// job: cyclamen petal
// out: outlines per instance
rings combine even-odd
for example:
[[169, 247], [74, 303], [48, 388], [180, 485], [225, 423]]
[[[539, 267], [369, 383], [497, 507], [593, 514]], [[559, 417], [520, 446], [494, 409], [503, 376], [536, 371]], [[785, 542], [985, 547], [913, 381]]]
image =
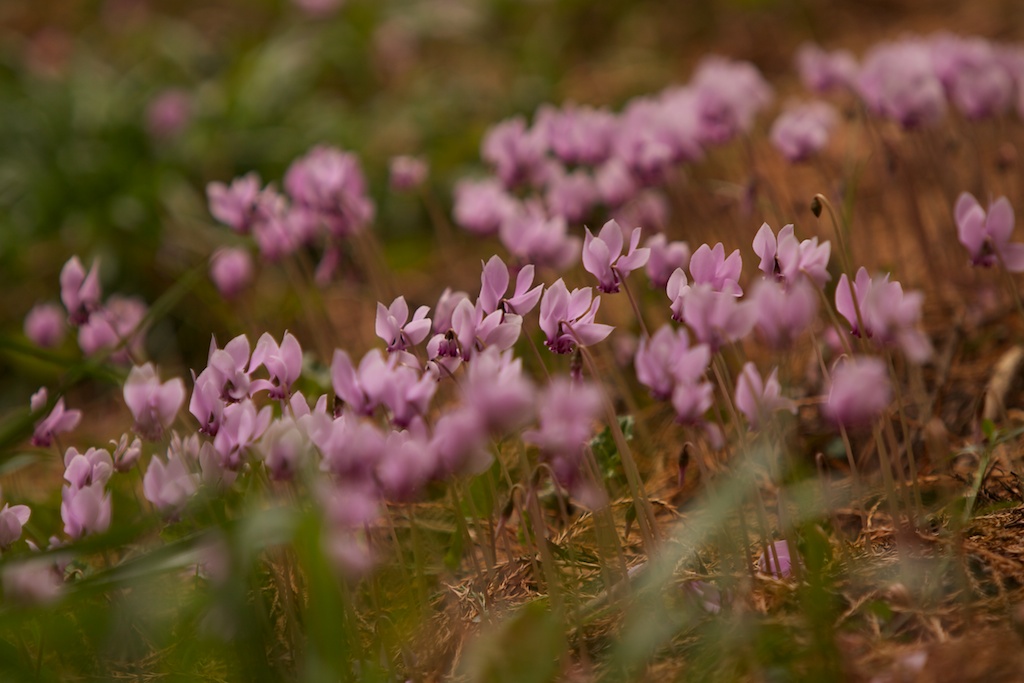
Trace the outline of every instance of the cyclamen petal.
[[150, 362], [142, 366], [134, 366], [125, 383], [123, 391], [125, 401], [135, 421], [135, 429], [140, 435], [150, 440], [158, 440], [174, 420], [184, 401], [185, 395], [185, 384], [180, 378], [174, 378], [161, 384], [155, 368]]

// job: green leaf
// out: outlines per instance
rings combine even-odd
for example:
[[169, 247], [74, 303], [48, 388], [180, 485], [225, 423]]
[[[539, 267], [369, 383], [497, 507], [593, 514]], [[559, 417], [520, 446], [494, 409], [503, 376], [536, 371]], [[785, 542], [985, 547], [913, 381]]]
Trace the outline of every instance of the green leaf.
[[565, 650], [564, 627], [559, 618], [551, 612], [545, 598], [525, 604], [516, 614], [482, 635], [471, 645], [466, 661], [465, 672], [470, 680], [491, 682], [539, 683], [555, 680], [559, 673], [559, 661]]

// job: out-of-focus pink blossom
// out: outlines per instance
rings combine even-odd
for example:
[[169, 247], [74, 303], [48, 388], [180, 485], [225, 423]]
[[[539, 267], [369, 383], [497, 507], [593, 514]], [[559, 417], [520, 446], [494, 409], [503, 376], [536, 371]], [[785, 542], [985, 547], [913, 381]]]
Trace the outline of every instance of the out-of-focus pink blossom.
[[958, 197], [954, 210], [959, 240], [969, 252], [972, 264], [990, 267], [1001, 261], [1008, 272], [1024, 272], [1024, 244], [1009, 241], [1015, 226], [1015, 214], [1012, 206], [1006, 197], [1001, 197], [990, 203], [987, 213], [980, 205], [975, 197], [969, 193], [965, 192]]
[[[34, 447], [49, 447], [56, 435], [73, 430], [79, 424], [82, 414], [80, 410], [66, 410], [63, 397], [59, 397], [55, 403], [50, 413], [36, 424], [31, 442]], [[30, 407], [33, 412], [41, 410], [45, 407], [48, 401], [48, 393], [45, 387], [41, 387], [30, 399]]]
[[880, 416], [887, 408], [891, 400], [892, 390], [889, 375], [883, 360], [873, 357], [861, 356], [842, 360], [833, 368], [827, 399], [822, 409], [825, 416], [835, 423], [849, 427], [862, 425], [871, 422]]
[[812, 43], [804, 43], [798, 48], [795, 59], [800, 78], [805, 87], [816, 92], [824, 92], [839, 88], [852, 89], [855, 84], [859, 68], [853, 54], [846, 50], [826, 51], [819, 46]]
[[618, 118], [607, 110], [568, 104], [558, 109], [546, 104], [539, 109], [535, 118], [534, 128], [541, 132], [548, 148], [564, 163], [595, 165], [602, 162], [608, 157], [618, 125]]
[[538, 429], [525, 432], [522, 439], [538, 446], [551, 466], [559, 484], [572, 491], [581, 483], [582, 475], [580, 470], [584, 446], [594, 433], [594, 423], [601, 410], [602, 400], [599, 389], [590, 384], [573, 382], [563, 378], [557, 378], [542, 391], [538, 399]]
[[162, 139], [172, 138], [180, 134], [188, 125], [192, 116], [192, 101], [190, 96], [186, 91], [175, 88], [170, 88], [162, 91], [150, 101], [146, 109], [146, 127], [148, 132], [153, 138]]
[[641, 339], [634, 360], [638, 380], [650, 389], [653, 396], [660, 400], [669, 400], [678, 384], [695, 385], [704, 375], [710, 362], [711, 354], [709, 347], [703, 344], [691, 346], [685, 329], [673, 330], [671, 325], [664, 325], [650, 339]]
[[256, 450], [262, 458], [272, 478], [279, 480], [291, 480], [300, 469], [310, 449], [308, 440], [303, 430], [291, 417], [286, 416], [271, 422], [259, 441]]
[[469, 232], [480, 235], [489, 235], [497, 233], [501, 224], [515, 211], [515, 201], [497, 180], [490, 178], [477, 181], [464, 179], [456, 183], [454, 190], [454, 203], [453, 212], [456, 223]]
[[755, 236], [752, 247], [761, 260], [759, 268], [767, 276], [780, 278], [788, 282], [793, 282], [801, 275], [805, 275], [820, 289], [831, 277], [827, 269], [830, 256], [831, 244], [827, 241], [820, 245], [817, 237], [801, 241], [796, 238], [793, 224], [788, 224], [779, 231], [777, 238], [768, 224], [764, 223]]
[[169, 449], [166, 462], [155, 455], [150, 461], [143, 479], [143, 493], [145, 498], [163, 514], [172, 516], [179, 513], [198, 488], [198, 476], [193, 472], [182, 455]]
[[545, 195], [545, 203], [550, 215], [563, 217], [567, 222], [576, 224], [586, 219], [599, 198], [598, 190], [593, 179], [590, 174], [582, 170], [578, 170], [568, 173], [562, 172], [554, 173], [548, 180]]
[[211, 258], [210, 265], [210, 276], [221, 295], [227, 299], [232, 299], [244, 290], [252, 282], [254, 269], [252, 258], [248, 250], [241, 248], [223, 248], [216, 251]]
[[155, 441], [160, 439], [173, 422], [184, 401], [185, 395], [185, 385], [181, 378], [175, 378], [161, 383], [152, 362], [133, 367], [125, 383], [123, 391], [125, 401], [135, 420], [134, 430], [144, 438]]
[[249, 375], [261, 367], [266, 368], [270, 379], [258, 379], [253, 381], [250, 387], [250, 395], [263, 390], [268, 390], [270, 397], [276, 399], [287, 399], [291, 393], [291, 387], [301, 374], [302, 368], [302, 349], [294, 335], [286, 331], [279, 345], [269, 333], [262, 334], [253, 350], [248, 369]]
[[781, 395], [781, 387], [777, 377], [778, 369], [773, 369], [767, 380], [763, 380], [754, 363], [747, 361], [737, 380], [735, 392], [735, 404], [738, 410], [743, 413], [752, 429], [758, 429], [774, 412], [784, 410], [796, 414], [796, 407], [792, 400]]
[[532, 178], [543, 162], [546, 146], [544, 136], [540, 131], [528, 129], [524, 117], [518, 116], [495, 124], [486, 134], [481, 145], [481, 157], [495, 168], [496, 174], [508, 189]]
[[368, 194], [365, 180], [356, 155], [326, 146], [317, 146], [304, 156], [294, 161], [286, 172], [284, 186], [296, 205], [312, 211], [325, 226], [330, 234], [339, 237], [345, 237], [363, 230], [372, 222], [376, 209]]
[[758, 569], [763, 573], [780, 579], [788, 577], [792, 574], [793, 570], [794, 559], [799, 563], [799, 558], [792, 558], [791, 556], [788, 542], [784, 540], [774, 541], [767, 556], [763, 552], [758, 561]]
[[60, 274], [61, 299], [68, 313], [68, 322], [75, 326], [83, 325], [89, 318], [91, 313], [99, 307], [102, 294], [99, 280], [98, 263], [94, 262], [87, 274], [78, 256], [73, 256], [64, 265]]
[[519, 427], [528, 420], [533, 411], [534, 386], [522, 373], [522, 362], [509, 351], [503, 351], [491, 346], [475, 356], [474, 361], [468, 365], [464, 379], [460, 385], [463, 403], [478, 414], [484, 427], [491, 432], [500, 433]]
[[146, 304], [137, 298], [112, 295], [102, 307], [92, 313], [79, 329], [78, 340], [79, 346], [85, 355], [90, 357], [110, 350], [110, 359], [117, 363], [127, 363], [141, 352], [144, 336], [140, 326], [144, 319], [147, 311]]
[[681, 241], [669, 242], [664, 234], [654, 234], [645, 241], [645, 247], [649, 249], [650, 255], [646, 265], [646, 272], [654, 289], [666, 289], [669, 280], [676, 269], [684, 269], [688, 267], [691, 254], [688, 243]]
[[878, 345], [895, 345], [900, 347], [910, 361], [921, 364], [930, 358], [933, 349], [929, 340], [917, 326], [921, 319], [922, 293], [917, 291], [904, 293], [900, 282], [890, 282], [888, 274], [871, 278], [862, 266], [858, 271], [853, 287], [856, 303], [853, 298], [847, 274], [842, 275], [836, 289], [836, 309], [848, 320], [854, 335], [870, 338]]
[[219, 182], [210, 182], [206, 189], [210, 213], [219, 221], [238, 233], [249, 234], [256, 215], [261, 189], [261, 179], [254, 171], [243, 176], [234, 179], [229, 186]]
[[1014, 91], [1014, 82], [1010, 71], [1000, 58], [996, 46], [982, 38], [966, 38], [943, 32], [930, 39], [931, 55], [936, 73], [943, 85], [950, 101], [967, 119], [976, 120], [1005, 113], [1012, 102]]
[[220, 427], [214, 440], [214, 447], [224, 467], [235, 471], [242, 465], [244, 457], [248, 450], [260, 437], [269, 425], [272, 415], [271, 405], [258, 410], [252, 400], [247, 399], [237, 403], [227, 405], [222, 412]]
[[558, 216], [548, 217], [541, 206], [533, 201], [520, 205], [514, 205], [514, 209], [502, 221], [499, 228], [499, 236], [504, 246], [523, 263], [549, 267], [557, 271], [565, 270], [578, 259], [581, 247], [581, 239], [568, 233], [568, 227], [564, 218]]
[[31, 510], [25, 505], [16, 505], [12, 506], [8, 503], [4, 503], [3, 507], [0, 511], [0, 549], [6, 549], [21, 538], [22, 530], [24, 526], [28, 521], [31, 515]]
[[755, 283], [750, 299], [756, 315], [756, 326], [761, 335], [770, 346], [777, 348], [786, 346], [811, 325], [817, 315], [819, 304], [819, 298], [811, 281], [801, 278], [794, 282], [786, 284], [767, 279]]
[[293, 4], [303, 12], [312, 17], [322, 18], [331, 15], [343, 5], [345, 0], [292, 0]]
[[690, 286], [681, 297], [682, 321], [686, 323], [699, 341], [706, 344], [714, 351], [731, 342], [737, 341], [750, 333], [756, 321], [757, 312], [753, 308], [749, 301], [740, 301], [730, 294], [713, 289], [709, 284]]
[[774, 97], [772, 89], [754, 65], [748, 62], [735, 61], [716, 56], [704, 58], [690, 80], [696, 96], [701, 140], [707, 144], [722, 144], [750, 130], [758, 112], [769, 105]]
[[119, 472], [126, 472], [130, 470], [140, 458], [142, 451], [142, 441], [137, 436], [129, 445], [128, 434], [123, 434], [119, 441], [109, 441], [115, 446], [112, 454], [113, 466]]
[[805, 160], [823, 149], [826, 145], [838, 119], [835, 109], [826, 102], [817, 101], [786, 109], [775, 121], [770, 130], [770, 141], [791, 163]]
[[62, 490], [61, 516], [64, 523], [64, 532], [73, 539], [77, 539], [87, 534], [102, 533], [108, 529], [111, 521], [111, 498], [109, 494], [104, 495], [104, 483], [97, 481], [80, 488], [70, 485], [65, 485]]
[[51, 303], [35, 305], [26, 316], [24, 323], [24, 332], [26, 337], [36, 345], [43, 348], [52, 348], [57, 346], [63, 341], [66, 331], [65, 314], [58, 305]]
[[426, 180], [428, 173], [428, 167], [426, 161], [420, 157], [401, 155], [392, 158], [389, 165], [389, 182], [392, 189], [398, 191], [409, 191], [420, 187]]
[[5, 563], [2, 570], [2, 578], [5, 600], [26, 605], [40, 605], [52, 603], [59, 598], [63, 583], [63, 576], [57, 573], [49, 557], [40, 557], [20, 560], [16, 562]]
[[927, 44], [919, 40], [906, 39], [896, 42], [878, 44], [866, 54], [857, 83], [857, 89], [871, 111], [878, 115], [893, 119], [907, 129], [931, 125], [941, 120], [946, 111], [946, 99], [942, 84], [936, 74], [930, 50]]

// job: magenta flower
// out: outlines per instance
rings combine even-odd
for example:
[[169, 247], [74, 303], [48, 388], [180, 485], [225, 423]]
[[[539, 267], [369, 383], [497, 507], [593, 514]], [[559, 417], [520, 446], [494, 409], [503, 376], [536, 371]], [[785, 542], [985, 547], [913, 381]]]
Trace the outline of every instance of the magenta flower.
[[798, 162], [807, 159], [823, 149], [826, 145], [838, 119], [835, 109], [827, 103], [818, 101], [786, 109], [774, 122], [770, 130], [770, 140], [789, 162]]
[[497, 175], [506, 187], [510, 188], [532, 178], [544, 160], [545, 146], [544, 136], [540, 131], [528, 129], [524, 117], [518, 116], [495, 124], [486, 134], [481, 144], [481, 157], [494, 166]]
[[287, 399], [291, 392], [291, 387], [301, 374], [302, 368], [302, 350], [297, 339], [291, 333], [286, 331], [279, 345], [269, 333], [264, 333], [258, 340], [249, 362], [248, 373], [252, 373], [260, 367], [265, 367], [269, 374], [269, 379], [258, 379], [251, 382], [250, 395], [265, 389], [269, 391], [269, 396], [274, 399]]
[[741, 339], [751, 332], [756, 321], [757, 312], [748, 301], [740, 301], [728, 293], [717, 291], [708, 284], [690, 286], [681, 297], [682, 320], [689, 326], [698, 340], [716, 351], [724, 345]]
[[[463, 360], [469, 361], [476, 351], [492, 346], [502, 350], [510, 348], [518, 339], [521, 333], [522, 319], [519, 315], [505, 313], [499, 309], [485, 314], [482, 305], [473, 306], [467, 299], [459, 302], [452, 315], [452, 330], [458, 343], [458, 355]], [[446, 355], [436, 343], [427, 345], [431, 358]], [[449, 346], [448, 353], [454, 351]]]
[[930, 47], [935, 71], [943, 86], [951, 103], [968, 119], [973, 120], [1004, 114], [1011, 104], [1014, 96], [1014, 82], [1010, 70], [1000, 57], [998, 46], [982, 38], [966, 38], [943, 32], [930, 39]]
[[14, 543], [21, 538], [23, 526], [28, 522], [31, 512], [27, 506], [23, 505], [10, 506], [8, 503], [4, 503], [3, 507], [0, 511], [0, 550], [8, 548]]
[[638, 248], [642, 229], [638, 227], [632, 231], [628, 250], [626, 254], [622, 255], [623, 241], [623, 230], [615, 220], [610, 220], [603, 227], [596, 238], [587, 228], [582, 257], [584, 268], [598, 279], [598, 289], [607, 293], [619, 292], [620, 284], [630, 272], [645, 265], [650, 257], [649, 248]]
[[742, 257], [739, 250], [734, 250], [726, 259], [723, 244], [718, 242], [713, 249], [704, 243], [694, 251], [690, 259], [689, 265], [690, 275], [695, 285], [706, 284], [716, 291], [722, 292], [737, 297], [742, 295], [742, 289], [738, 283], [742, 268]]
[[332, 385], [336, 395], [356, 414], [370, 416], [383, 399], [390, 376], [390, 369], [379, 349], [372, 349], [361, 359], [358, 370], [354, 367], [347, 353], [336, 348], [332, 361], [331, 369]]
[[429, 374], [421, 374], [416, 370], [406, 365], [397, 365], [391, 371], [390, 376], [384, 386], [382, 401], [391, 413], [392, 424], [400, 428], [408, 428], [415, 418], [424, 416], [437, 388], [437, 380]]
[[855, 84], [859, 68], [855, 58], [849, 51], [839, 50], [828, 52], [817, 45], [810, 43], [804, 43], [798, 48], [795, 59], [800, 78], [805, 87], [816, 92], [823, 92], [838, 88], [852, 89]]
[[145, 498], [163, 514], [173, 516], [178, 514], [198, 489], [199, 477], [191, 470], [182, 453], [169, 449], [166, 462], [155, 455], [150, 461], [143, 479], [143, 493]]
[[288, 415], [271, 422], [260, 439], [256, 448], [272, 478], [276, 480], [291, 480], [299, 470], [309, 450], [308, 440], [304, 432], [296, 422]]
[[529, 418], [533, 411], [535, 389], [529, 379], [522, 374], [522, 360], [514, 357], [511, 351], [501, 351], [493, 346], [474, 356], [474, 361], [468, 365], [464, 378], [460, 385], [462, 401], [467, 408], [477, 414], [483, 427], [490, 432], [502, 433], [522, 426]]
[[221, 295], [227, 299], [232, 299], [244, 290], [252, 281], [254, 268], [252, 258], [248, 250], [240, 248], [223, 248], [216, 251], [211, 258], [210, 265], [210, 276]]
[[181, 378], [174, 378], [161, 384], [155, 368], [151, 362], [144, 365], [133, 367], [124, 385], [123, 392], [125, 401], [135, 421], [134, 429], [140, 436], [153, 441], [159, 440], [165, 431], [173, 422], [184, 401], [185, 395], [185, 386]]
[[365, 180], [356, 155], [327, 146], [318, 146], [292, 163], [285, 174], [284, 187], [296, 205], [314, 213], [332, 236], [345, 237], [360, 231], [372, 222], [376, 209], [368, 194]]
[[272, 408], [268, 405], [258, 410], [252, 400], [248, 399], [230, 405], [224, 408], [219, 429], [213, 443], [222, 464], [225, 468], [237, 471], [242, 464], [245, 452], [263, 435], [272, 418]]
[[1015, 226], [1015, 214], [1012, 206], [1006, 197], [1001, 197], [990, 204], [987, 212], [983, 210], [974, 196], [965, 192], [959, 196], [955, 206], [954, 213], [958, 229], [959, 242], [969, 251], [972, 264], [990, 267], [1001, 261], [1008, 272], [1024, 272], [1024, 244], [1009, 242]]
[[763, 380], [754, 363], [746, 362], [738, 378], [735, 393], [735, 404], [738, 410], [745, 415], [752, 430], [758, 429], [774, 412], [783, 410], [796, 414], [796, 406], [792, 400], [781, 395], [781, 388], [777, 377], [778, 369], [774, 368], [767, 380]]
[[436, 456], [425, 439], [408, 431], [392, 431], [387, 438], [385, 447], [375, 467], [375, 474], [383, 495], [392, 500], [408, 500], [418, 495], [437, 469]]
[[497, 180], [491, 178], [477, 181], [465, 179], [456, 183], [454, 190], [454, 204], [453, 211], [455, 222], [467, 231], [483, 236], [497, 233], [501, 225], [515, 210], [516, 201]]
[[58, 305], [51, 303], [35, 305], [26, 316], [24, 323], [24, 333], [29, 340], [41, 348], [52, 348], [58, 346], [64, 338], [66, 329], [65, 322], [66, 315]]
[[501, 223], [499, 229], [499, 236], [503, 245], [523, 263], [531, 263], [540, 266], [546, 266], [558, 271], [564, 270], [577, 260], [580, 253], [581, 241], [578, 237], [568, 234], [568, 227], [565, 219], [559, 216], [548, 217], [542, 207], [534, 201], [524, 204], [517, 204]]
[[84, 324], [89, 318], [91, 313], [99, 308], [102, 294], [99, 280], [98, 263], [94, 262], [87, 274], [78, 256], [74, 256], [64, 264], [60, 274], [61, 299], [68, 313], [68, 320], [71, 325], [78, 326]]
[[308, 423], [307, 430], [310, 438], [322, 455], [321, 469], [330, 472], [348, 482], [369, 481], [375, 463], [379, 461], [385, 448], [386, 436], [376, 425], [353, 414], [345, 414], [333, 420], [325, 415], [315, 415]]
[[[436, 420], [430, 440], [430, 448], [436, 459], [437, 471], [433, 474], [437, 479], [462, 474], [473, 476], [485, 472], [495, 460], [489, 451], [489, 433], [482, 414], [472, 404], [466, 404], [444, 413]], [[471, 368], [478, 366], [474, 363]]]
[[801, 241], [796, 238], [793, 224], [788, 224], [779, 231], [777, 238], [767, 223], [763, 223], [753, 241], [753, 250], [762, 259], [758, 267], [767, 277], [777, 277], [792, 283], [802, 274], [809, 278], [820, 289], [831, 277], [827, 270], [831, 246], [828, 240], [819, 246], [817, 237]]
[[592, 384], [575, 382], [562, 378], [557, 378], [539, 395], [537, 409], [539, 428], [525, 432], [522, 439], [537, 446], [551, 466], [558, 483], [572, 492], [582, 480], [581, 466], [585, 445], [594, 433], [594, 424], [602, 408], [602, 398], [599, 390]]
[[570, 173], [561, 171], [553, 173], [547, 180], [547, 188], [545, 194], [545, 203], [550, 215], [564, 218], [567, 222], [577, 223], [585, 219], [599, 199], [599, 192], [594, 180], [590, 174], [582, 170], [578, 170]]
[[794, 282], [785, 284], [772, 280], [765, 279], [755, 283], [750, 299], [753, 308], [756, 313], [756, 327], [766, 342], [775, 349], [786, 346], [811, 325], [817, 315], [819, 304], [819, 297], [810, 281], [802, 277]]
[[506, 312], [521, 315], [529, 313], [538, 303], [542, 294], [543, 285], [532, 286], [536, 268], [530, 263], [519, 270], [512, 298], [506, 298], [510, 277], [509, 270], [503, 261], [496, 255], [490, 258], [484, 266], [481, 275], [481, 289], [477, 304], [483, 312], [490, 313], [500, 308]]
[[869, 423], [881, 415], [887, 408], [891, 400], [892, 392], [889, 375], [884, 362], [880, 358], [860, 356], [840, 361], [833, 369], [826, 402], [823, 407], [823, 412], [832, 422], [846, 426], [857, 426]]
[[104, 495], [104, 484], [99, 481], [79, 488], [65, 485], [62, 490], [61, 516], [64, 523], [64, 531], [74, 540], [91, 533], [102, 533], [108, 529], [111, 521], [111, 498], [109, 494]]
[[612, 113], [603, 109], [597, 109], [587, 106], [580, 106], [569, 103], [564, 105], [560, 109], [545, 104], [539, 108], [535, 119], [534, 128], [540, 131], [547, 145], [559, 160], [566, 164], [573, 165], [579, 164], [594, 165], [601, 163], [608, 157], [618, 125], [618, 118]]
[[699, 116], [700, 139], [707, 144], [722, 144], [751, 129], [757, 113], [772, 102], [773, 90], [753, 64], [746, 62], [734, 61], [716, 56], [704, 58], [691, 78], [691, 86], [695, 91]]
[[600, 297], [593, 297], [591, 288], [574, 289], [570, 294], [561, 277], [544, 292], [540, 306], [540, 326], [546, 335], [545, 345], [554, 353], [565, 354], [573, 352], [577, 346], [589, 346], [599, 342], [606, 338], [614, 328], [609, 325], [595, 323], [594, 320], [600, 304]]
[[[905, 294], [899, 282], [890, 282], [888, 274], [871, 278], [862, 266], [857, 273], [853, 288], [856, 300], [851, 296], [849, 282], [845, 273], [841, 276], [836, 289], [836, 308], [850, 323], [854, 335], [870, 338], [879, 345], [898, 345], [910, 361], [917, 363], [925, 362], [931, 355], [932, 349], [929, 339], [916, 327], [920, 320], [923, 294], [916, 291]], [[858, 311], [864, 328], [860, 329], [858, 322]]]
[[664, 234], [655, 234], [646, 240], [645, 245], [649, 250], [650, 255], [646, 265], [646, 272], [650, 280], [652, 288], [659, 289], [665, 288], [676, 269], [683, 269], [688, 267], [691, 254], [688, 243], [681, 241], [668, 242]]
[[378, 337], [385, 341], [388, 351], [403, 351], [422, 342], [430, 332], [431, 326], [431, 320], [426, 317], [429, 312], [429, 306], [420, 306], [409, 321], [409, 308], [403, 296], [398, 296], [388, 308], [378, 301], [376, 315], [375, 330]]
[[142, 450], [142, 443], [141, 439], [137, 437], [129, 444], [128, 439], [128, 434], [123, 434], [118, 442], [111, 439], [110, 443], [114, 445], [114, 449], [112, 455], [113, 466], [115, 470], [122, 473], [130, 470], [141, 456]]
[[878, 44], [866, 54], [858, 79], [857, 88], [871, 112], [897, 121], [906, 129], [934, 124], [944, 116], [946, 111], [946, 98], [942, 84], [936, 74], [928, 45], [919, 40], [904, 39], [898, 42]]
[[[66, 410], [63, 397], [59, 397], [55, 403], [50, 413], [36, 424], [31, 442], [34, 447], [49, 447], [56, 435], [73, 430], [78, 424], [82, 415], [80, 410]], [[41, 387], [30, 399], [30, 407], [33, 412], [41, 411], [48, 403], [48, 393], [45, 387]]]
[[[444, 334], [452, 329], [452, 319], [454, 311], [461, 301], [470, 299], [469, 295], [462, 291], [452, 291], [449, 286], [442, 292], [434, 309], [432, 330], [436, 333]], [[481, 294], [478, 303], [485, 298], [484, 290], [492, 285], [488, 285], [481, 288]], [[485, 311], [490, 312], [488, 308], [481, 304], [481, 306]], [[486, 274], [482, 274], [482, 281], [486, 278]], [[531, 282], [533, 269], [531, 269]], [[518, 278], [517, 280], [517, 292], [518, 290]]]
[[248, 234], [256, 217], [257, 205], [261, 190], [261, 180], [254, 171], [244, 176], [234, 179], [229, 186], [219, 182], [210, 182], [206, 188], [210, 212], [217, 220], [226, 225], [239, 234]]
[[671, 397], [676, 385], [681, 383], [694, 384], [703, 376], [708, 367], [711, 356], [710, 348], [703, 344], [690, 347], [688, 334], [685, 329], [673, 330], [670, 325], [665, 325], [648, 339], [641, 338], [635, 355], [634, 364], [638, 380], [650, 389], [653, 396], [660, 400], [667, 400]]
[[420, 187], [426, 180], [428, 173], [428, 167], [426, 161], [420, 157], [401, 155], [392, 158], [389, 165], [389, 184], [392, 189], [398, 191], [409, 191]]
[[629, 167], [623, 160], [617, 157], [611, 157], [594, 171], [594, 184], [599, 198], [607, 207], [618, 207], [625, 204], [636, 195], [640, 187]]
[[109, 452], [104, 449], [90, 448], [84, 453], [80, 453], [73, 447], [69, 447], [65, 453], [64, 458], [65, 471], [64, 478], [72, 488], [80, 488], [97, 483], [104, 486], [113, 474], [113, 462]]

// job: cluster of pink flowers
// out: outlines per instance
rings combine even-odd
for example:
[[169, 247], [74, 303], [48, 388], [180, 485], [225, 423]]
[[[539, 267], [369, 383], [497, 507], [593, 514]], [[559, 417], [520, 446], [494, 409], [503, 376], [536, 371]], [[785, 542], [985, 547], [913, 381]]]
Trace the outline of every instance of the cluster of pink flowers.
[[[291, 164], [284, 177], [282, 194], [273, 185], [263, 186], [258, 174], [250, 173], [227, 184], [211, 182], [207, 188], [210, 212], [215, 218], [238, 234], [252, 238], [263, 259], [275, 262], [303, 246], [314, 245], [322, 248], [323, 254], [317, 274], [318, 281], [329, 281], [338, 264], [341, 245], [346, 238], [365, 229], [372, 223], [376, 211], [359, 163], [354, 154], [326, 146], [318, 146]], [[251, 258], [246, 251], [235, 250], [218, 252], [211, 265], [211, 276], [224, 296], [232, 296], [247, 285], [252, 276]]]
[[60, 274], [60, 295], [66, 315], [53, 303], [38, 304], [27, 314], [24, 324], [25, 335], [34, 343], [44, 348], [55, 347], [62, 342], [66, 329], [65, 322], [78, 330], [78, 344], [84, 354], [91, 356], [109, 352], [113, 361], [123, 363], [138, 355], [145, 338], [140, 327], [148, 308], [137, 298], [112, 295], [103, 302], [97, 261], [87, 272], [77, 256], [73, 256], [64, 266]]
[[459, 226], [478, 235], [497, 235], [510, 253], [521, 261], [563, 270], [574, 262], [581, 248], [579, 238], [568, 231], [569, 225], [579, 225], [601, 209], [625, 225], [644, 224], [659, 228], [668, 209], [660, 188], [675, 165], [700, 159], [708, 148], [723, 144], [750, 131], [758, 112], [771, 103], [774, 93], [753, 65], [712, 56], [699, 65], [688, 85], [669, 88], [655, 96], [633, 99], [619, 115], [607, 110], [569, 104], [560, 108], [545, 105], [538, 110], [531, 127], [521, 116], [496, 124], [483, 139], [481, 156], [493, 168], [494, 176], [480, 180], [462, 180], [455, 188], [454, 217]]

